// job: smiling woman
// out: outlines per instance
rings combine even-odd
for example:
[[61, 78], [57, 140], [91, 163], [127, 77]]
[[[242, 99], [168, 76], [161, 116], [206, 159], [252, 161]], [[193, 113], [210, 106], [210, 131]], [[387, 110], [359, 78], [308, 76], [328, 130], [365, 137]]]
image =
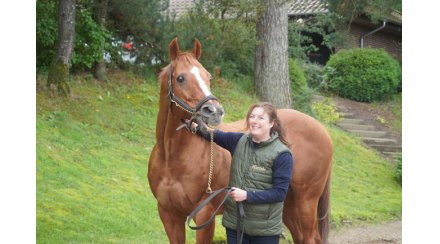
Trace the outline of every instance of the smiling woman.
[[262, 107], [255, 107], [257, 108], [253, 109], [248, 119], [248, 123], [250, 131], [250, 133], [252, 136], [252, 140], [257, 143], [268, 140], [270, 137], [270, 131], [273, 126], [274, 122], [269, 119], [269, 115], [266, 113]]
[[[246, 121], [250, 134], [231, 132], [215, 131], [214, 136], [216, 143], [230, 152], [232, 156], [229, 185], [233, 190], [225, 203], [225, 210], [222, 223], [226, 228], [228, 243], [234, 243], [241, 239], [248, 242], [264, 241], [264, 243], [278, 243], [283, 229], [282, 224], [282, 215], [284, 203], [292, 176], [293, 166], [293, 156], [286, 144], [280, 122], [278, 118], [276, 109], [269, 103], [257, 103], [248, 110]], [[236, 226], [243, 226], [241, 217], [237, 215], [235, 206], [238, 202], [243, 205], [246, 223], [242, 229]], [[198, 131], [205, 138], [209, 138], [207, 129], [202, 125]]]

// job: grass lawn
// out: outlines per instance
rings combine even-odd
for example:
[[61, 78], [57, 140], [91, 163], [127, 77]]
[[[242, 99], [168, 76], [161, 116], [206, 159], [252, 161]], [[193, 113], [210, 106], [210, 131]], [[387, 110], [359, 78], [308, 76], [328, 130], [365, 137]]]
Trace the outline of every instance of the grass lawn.
[[[36, 183], [37, 211], [37, 243], [169, 243], [157, 212], [156, 201], [148, 186], [147, 175], [149, 154], [154, 144], [154, 136], [159, 97], [159, 84], [154, 77], [145, 79], [123, 72], [110, 74], [110, 81], [106, 83], [98, 83], [89, 75], [74, 76], [71, 83], [73, 93], [70, 98], [51, 97], [43, 92], [37, 91], [36, 125], [37, 137]], [[348, 222], [354, 224], [366, 222], [379, 222], [401, 217], [401, 186], [394, 180], [394, 168], [377, 153], [366, 148], [360, 141], [331, 125], [326, 125], [333, 139], [335, 148], [331, 200], [332, 209], [331, 218], [335, 226]], [[258, 100], [248, 92], [251, 88], [250, 78], [233, 81], [214, 82], [212, 89], [225, 108], [226, 114], [225, 123], [244, 117], [249, 105]], [[215, 240], [225, 240], [223, 228], [218, 223]], [[188, 243], [194, 243], [195, 232], [187, 229]], [[37, 81], [42, 82], [45, 77], [38, 77]]]

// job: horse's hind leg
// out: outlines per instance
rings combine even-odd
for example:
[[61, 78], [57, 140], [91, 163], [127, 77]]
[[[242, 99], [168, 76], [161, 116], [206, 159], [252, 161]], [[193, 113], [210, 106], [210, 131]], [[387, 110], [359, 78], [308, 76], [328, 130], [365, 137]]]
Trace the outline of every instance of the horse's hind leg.
[[[197, 231], [196, 236], [197, 244], [211, 244], [214, 236], [215, 226], [215, 218], [209, 225], [202, 229]], [[215, 209], [210, 205], [207, 205], [198, 213], [195, 219], [196, 225], [200, 225], [206, 222], [212, 215]]]
[[180, 216], [172, 213], [164, 209], [158, 204], [158, 208], [160, 217], [163, 224], [170, 243], [171, 244], [178, 244], [185, 243], [185, 216]]
[[283, 213], [283, 221], [290, 231], [292, 235], [295, 244], [320, 244], [320, 239], [317, 223], [317, 207], [318, 199], [305, 199], [304, 196], [295, 196], [290, 191], [286, 198]]
[[295, 217], [298, 216], [299, 212], [295, 205], [295, 201], [293, 193], [290, 190], [287, 195], [284, 203], [283, 214], [283, 222], [289, 230], [291, 234], [295, 244], [299, 243], [300, 244], [303, 238], [303, 236], [299, 228], [299, 223], [298, 218]]

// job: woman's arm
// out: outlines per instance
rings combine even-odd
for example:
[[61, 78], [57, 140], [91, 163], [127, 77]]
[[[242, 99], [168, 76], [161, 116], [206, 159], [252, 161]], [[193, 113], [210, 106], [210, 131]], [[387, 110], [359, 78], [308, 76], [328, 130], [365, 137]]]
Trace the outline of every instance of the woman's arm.
[[226, 132], [219, 130], [215, 130], [214, 137], [214, 142], [218, 145], [229, 151], [232, 155], [234, 154], [236, 146], [237, 146], [239, 140], [243, 135], [243, 133], [231, 132]]
[[[227, 150], [233, 155], [234, 152], [239, 140], [243, 135], [243, 133], [229, 132], [225, 132], [217, 129], [213, 132], [214, 142], [218, 145], [222, 147]], [[211, 140], [211, 134], [210, 136], [211, 131], [209, 131], [206, 127], [200, 126], [201, 127], [196, 127], [196, 134], [209, 141]]]

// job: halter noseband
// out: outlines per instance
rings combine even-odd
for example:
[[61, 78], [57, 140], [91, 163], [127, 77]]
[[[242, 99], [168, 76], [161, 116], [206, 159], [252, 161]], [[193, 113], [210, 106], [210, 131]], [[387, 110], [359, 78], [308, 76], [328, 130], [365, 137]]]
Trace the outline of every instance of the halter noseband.
[[[197, 113], [206, 102], [210, 100], [218, 100], [215, 96], [211, 95], [209, 95], [205, 97], [197, 104], [195, 108], [193, 108], [180, 98], [174, 95], [173, 89], [172, 86], [172, 65], [170, 64], [169, 72], [168, 87], [168, 95], [170, 99], [171, 102], [181, 109], [191, 114], [191, 118], [188, 123], [189, 125], [196, 117]], [[181, 125], [178, 129], [179, 129], [183, 128], [182, 127]]]

